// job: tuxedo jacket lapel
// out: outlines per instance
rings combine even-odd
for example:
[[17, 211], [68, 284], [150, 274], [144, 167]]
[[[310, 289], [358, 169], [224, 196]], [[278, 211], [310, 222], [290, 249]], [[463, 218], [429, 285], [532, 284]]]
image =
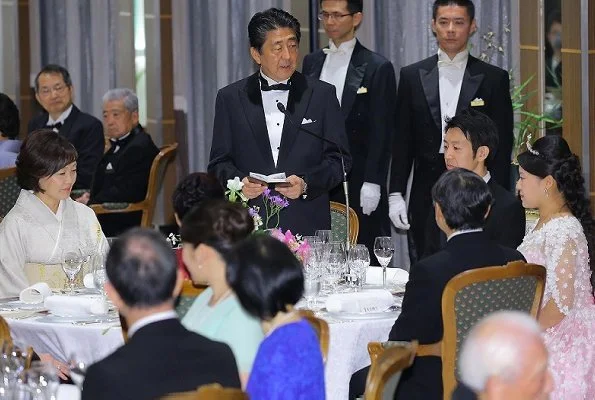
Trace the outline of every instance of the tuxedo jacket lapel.
[[277, 166], [277, 170], [283, 170], [283, 165], [289, 154], [297, 135], [308, 106], [312, 93], [312, 89], [308, 87], [305, 77], [302, 74], [295, 72], [291, 79], [291, 86], [289, 94], [287, 110], [291, 117], [291, 121], [288, 121], [289, 116], [286, 115], [283, 127]]
[[464, 74], [456, 112], [459, 113], [460, 111], [469, 107], [477, 92], [484, 78], [484, 74], [476, 70], [477, 61], [473, 56], [469, 56], [466, 68]]
[[436, 62], [431, 70], [419, 69], [420, 79], [429, 108], [430, 112], [438, 130], [442, 131], [441, 112], [439, 90], [439, 75], [437, 63], [437, 55], [435, 56]]
[[80, 112], [78, 108], [77, 107], [73, 105], [73, 107], [69, 115], [64, 121], [63, 125], [59, 130], [61, 135], [71, 140], [69, 134], [77, 117]]
[[322, 51], [321, 51], [314, 53], [312, 56], [312, 68], [310, 72], [306, 75], [317, 79], [320, 77], [324, 63], [326, 58], [326, 54]]
[[352, 108], [356, 98], [358, 89], [361, 87], [367, 65], [363, 56], [362, 48], [361, 44], [357, 41], [348, 66], [344, 88], [341, 100], [341, 109], [345, 118], [347, 118]]
[[245, 114], [256, 142], [268, 167], [272, 170], [274, 169], [274, 162], [272, 154], [264, 112], [258, 77], [259, 71], [248, 78], [245, 88], [240, 94], [241, 103]]

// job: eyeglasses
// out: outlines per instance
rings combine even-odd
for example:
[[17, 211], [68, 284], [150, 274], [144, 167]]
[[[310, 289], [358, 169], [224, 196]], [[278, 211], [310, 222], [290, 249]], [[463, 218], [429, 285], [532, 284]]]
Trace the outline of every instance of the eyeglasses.
[[48, 96], [53, 92], [55, 92], [59, 94], [62, 94], [67, 87], [66, 85], [60, 84], [53, 87], [54, 88], [44, 87], [40, 89], [39, 90], [39, 95], [44, 96]]
[[329, 20], [331, 19], [335, 20], [339, 20], [347, 16], [352, 16], [356, 13], [339, 14], [341, 13], [336, 12], [330, 13], [322, 11], [318, 15], [318, 20]]

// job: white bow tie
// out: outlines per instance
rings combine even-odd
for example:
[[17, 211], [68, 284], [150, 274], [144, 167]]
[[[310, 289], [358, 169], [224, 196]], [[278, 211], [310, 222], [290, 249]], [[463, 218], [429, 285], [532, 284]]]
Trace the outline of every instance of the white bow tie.
[[340, 48], [323, 48], [322, 50], [324, 54], [344, 54], [346, 53], [345, 50], [344, 50]]
[[466, 65], [466, 64], [465, 60], [460, 61], [444, 60], [438, 60], [437, 64], [439, 68], [442, 67], [451, 67], [459, 69], [464, 69]]

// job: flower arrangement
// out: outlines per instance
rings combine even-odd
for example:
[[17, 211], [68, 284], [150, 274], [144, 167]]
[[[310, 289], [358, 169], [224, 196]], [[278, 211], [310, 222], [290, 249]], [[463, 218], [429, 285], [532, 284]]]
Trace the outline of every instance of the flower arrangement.
[[305, 260], [311, 249], [311, 245], [300, 236], [302, 235], [295, 235], [288, 229], [284, 234], [280, 228], [276, 228], [269, 230], [269, 234], [273, 237], [277, 239], [286, 244], [289, 248], [299, 260], [303, 263]]

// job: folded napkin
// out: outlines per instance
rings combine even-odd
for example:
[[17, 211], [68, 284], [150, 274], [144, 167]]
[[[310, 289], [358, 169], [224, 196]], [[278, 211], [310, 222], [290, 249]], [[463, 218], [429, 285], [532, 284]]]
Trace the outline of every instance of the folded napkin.
[[47, 283], [43, 282], [39, 282], [29, 287], [24, 289], [20, 293], [19, 298], [21, 302], [28, 304], [38, 304], [43, 303], [46, 298], [52, 295], [52, 291]]
[[92, 273], [88, 273], [84, 275], [83, 280], [84, 287], [87, 288], [94, 289], [95, 287], [94, 278]]
[[100, 315], [108, 313], [108, 307], [104, 297], [96, 295], [80, 295], [76, 296], [54, 295], [45, 299], [44, 306], [53, 314], [59, 316], [77, 316]]
[[[387, 283], [393, 285], [398, 284], [403, 285], [408, 282], [409, 278], [409, 274], [406, 270], [399, 268], [387, 268]], [[382, 267], [369, 267], [366, 271], [366, 278], [365, 280], [366, 284], [378, 285], [382, 285]]]
[[388, 290], [368, 290], [368, 291], [352, 293], [333, 294], [328, 297], [326, 301], [326, 309], [330, 312], [366, 313], [375, 312], [381, 312], [386, 310], [395, 303], [393, 296]]

